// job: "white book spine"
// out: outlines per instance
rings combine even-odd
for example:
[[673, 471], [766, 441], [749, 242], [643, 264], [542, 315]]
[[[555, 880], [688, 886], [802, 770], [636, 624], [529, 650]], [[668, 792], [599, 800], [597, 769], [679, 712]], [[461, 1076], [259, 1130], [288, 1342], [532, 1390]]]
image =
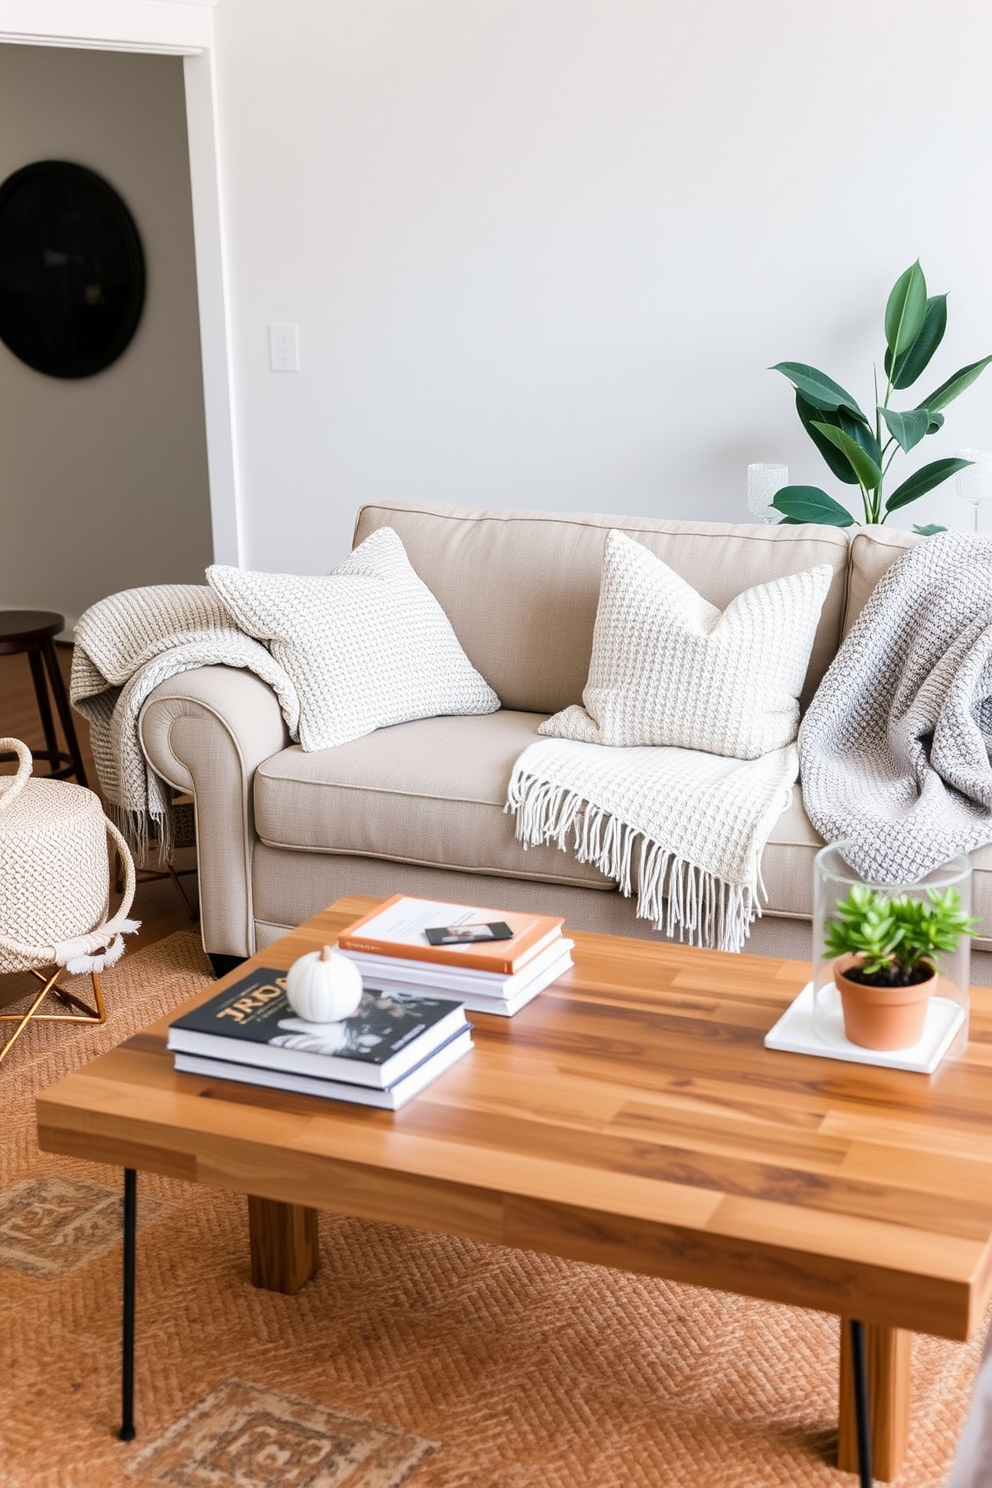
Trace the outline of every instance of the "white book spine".
[[454, 993], [476, 993], [483, 996], [510, 998], [540, 978], [552, 967], [556, 977], [572, 963], [571, 953], [574, 948], [573, 940], [562, 938], [555, 941], [521, 971], [509, 975], [456, 969], [420, 960], [406, 960], [350, 951], [342, 951], [359, 969], [368, 985], [374, 985], [377, 978], [392, 984], [402, 982], [407, 990], [417, 991], [431, 990], [440, 993], [444, 988]]
[[421, 983], [415, 984], [406, 981], [402, 976], [387, 977], [375, 974], [366, 977], [367, 983], [384, 992], [422, 993], [428, 990], [436, 997], [460, 1002], [469, 1011], [490, 1013], [500, 1016], [511, 1016], [559, 978], [573, 964], [571, 954], [567, 952], [542, 975], [532, 979], [523, 987], [508, 997], [481, 994], [474, 991], [454, 990], [433, 986], [428, 989]]

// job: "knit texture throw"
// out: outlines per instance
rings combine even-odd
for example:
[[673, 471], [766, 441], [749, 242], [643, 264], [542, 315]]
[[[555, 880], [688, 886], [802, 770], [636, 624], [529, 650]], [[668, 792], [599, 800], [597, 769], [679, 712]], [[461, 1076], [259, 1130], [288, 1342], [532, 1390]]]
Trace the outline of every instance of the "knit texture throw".
[[530, 745], [514, 763], [506, 807], [516, 813], [516, 836], [525, 846], [551, 842], [614, 879], [625, 897], [637, 890], [637, 915], [671, 936], [695, 946], [741, 951], [754, 918], [760, 911], [760, 856], [776, 821], [789, 802], [799, 766], [794, 743], [747, 762], [706, 752], [672, 747], [614, 747], [564, 740], [551, 740]]
[[291, 681], [266, 648], [238, 629], [217, 597], [205, 586], [167, 584], [122, 591], [92, 605], [76, 626], [70, 683], [71, 703], [88, 720], [96, 769], [111, 817], [129, 844], [139, 865], [146, 864], [151, 847], [157, 844], [163, 860], [171, 860], [173, 837], [170, 788], [149, 766], [139, 745], [138, 724], [140, 711], [151, 690], [168, 678], [198, 667], [218, 664], [249, 669], [274, 688], [292, 737], [298, 730], [299, 703]]
[[804, 802], [809, 819], [827, 841], [846, 840], [845, 858], [864, 879], [889, 884], [914, 882], [956, 855], [992, 842], [992, 538], [983, 535], [944, 533], [930, 537], [905, 553], [882, 577], [818, 689], [799, 731]]

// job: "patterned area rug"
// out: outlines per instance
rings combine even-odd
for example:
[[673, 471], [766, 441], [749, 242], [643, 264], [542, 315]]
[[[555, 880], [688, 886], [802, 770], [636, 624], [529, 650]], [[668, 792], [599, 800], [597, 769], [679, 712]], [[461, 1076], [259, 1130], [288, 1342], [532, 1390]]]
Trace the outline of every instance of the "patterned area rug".
[[[185, 931], [127, 957], [104, 978], [110, 1019], [104, 1028], [37, 1027], [27, 1032], [0, 1072], [3, 1130], [0, 1171], [0, 1485], [20, 1488], [400, 1488], [799, 1488], [855, 1482], [834, 1467], [838, 1337], [835, 1320], [811, 1313], [534, 1255], [334, 1216], [321, 1216], [321, 1271], [295, 1299], [256, 1291], [249, 1281], [246, 1201], [237, 1195], [142, 1175], [139, 1186], [137, 1442], [118, 1443], [120, 1289], [119, 1172], [38, 1153], [32, 1095], [202, 987], [210, 975], [195, 933]], [[978, 1348], [922, 1338], [916, 1344], [913, 1437], [899, 1488], [941, 1488], [977, 1368]]]

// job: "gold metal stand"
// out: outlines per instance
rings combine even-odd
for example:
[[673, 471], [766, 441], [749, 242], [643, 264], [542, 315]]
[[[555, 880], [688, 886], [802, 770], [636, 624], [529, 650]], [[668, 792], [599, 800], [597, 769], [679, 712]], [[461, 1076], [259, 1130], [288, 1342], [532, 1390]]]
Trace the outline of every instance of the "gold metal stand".
[[[90, 1007], [73, 993], [57, 984], [63, 968], [57, 967], [49, 976], [31, 967], [30, 974], [43, 984], [26, 1013], [0, 1013], [0, 1021], [10, 1021], [19, 1024], [0, 1052], [1, 1063], [30, 1021], [65, 1021], [77, 1023], [102, 1024], [107, 1020], [99, 976], [95, 971], [91, 973], [95, 1006]], [[77, 1012], [55, 1013], [43, 1013], [38, 1010], [49, 993], [68, 1007], [76, 1008]]]

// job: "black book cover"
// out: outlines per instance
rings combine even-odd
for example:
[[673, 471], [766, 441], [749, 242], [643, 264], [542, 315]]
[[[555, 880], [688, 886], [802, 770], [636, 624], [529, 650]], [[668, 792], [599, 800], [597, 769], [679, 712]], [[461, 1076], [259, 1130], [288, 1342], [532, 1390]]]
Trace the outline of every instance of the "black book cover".
[[465, 1022], [463, 1006], [448, 999], [366, 989], [356, 1014], [338, 1023], [316, 1024], [299, 1019], [286, 999], [286, 973], [270, 968], [259, 968], [170, 1024], [168, 1045], [171, 1050], [212, 1055], [241, 1062], [385, 1088], [426, 1057]]

